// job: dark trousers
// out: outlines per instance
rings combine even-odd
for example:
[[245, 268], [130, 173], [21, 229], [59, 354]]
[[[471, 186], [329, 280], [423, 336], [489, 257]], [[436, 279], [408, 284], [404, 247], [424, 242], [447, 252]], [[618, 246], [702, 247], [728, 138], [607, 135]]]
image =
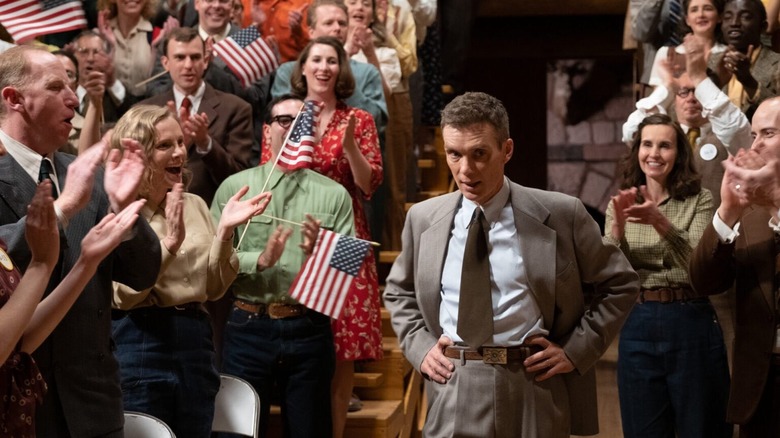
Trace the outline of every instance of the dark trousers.
[[727, 359], [722, 333], [712, 306], [707, 299], [669, 303], [645, 302], [634, 307], [620, 334], [618, 366], [618, 385], [623, 429], [625, 438], [644, 437], [728, 438], [732, 436], [732, 427], [725, 422], [729, 383]]
[[748, 423], [740, 425], [740, 438], [776, 438], [780, 437], [780, 364], [776, 356], [773, 361], [762, 397], [755, 413]]
[[169, 425], [177, 437], [210, 438], [215, 398], [220, 386], [220, 380], [214, 363], [215, 357], [209, 316], [203, 311], [182, 311], [156, 308], [134, 310], [113, 321], [113, 334], [117, 347], [116, 356], [119, 363], [124, 407], [126, 411], [139, 411], [159, 418]]
[[330, 437], [332, 433], [330, 391], [335, 365], [335, 352], [330, 318], [312, 310], [301, 316], [284, 319], [272, 319], [265, 315], [259, 315], [233, 307], [225, 329], [222, 366], [225, 373], [235, 375], [249, 381], [257, 391], [261, 400], [260, 437], [266, 437], [274, 388], [278, 388], [285, 437], [303, 438], [312, 437]]

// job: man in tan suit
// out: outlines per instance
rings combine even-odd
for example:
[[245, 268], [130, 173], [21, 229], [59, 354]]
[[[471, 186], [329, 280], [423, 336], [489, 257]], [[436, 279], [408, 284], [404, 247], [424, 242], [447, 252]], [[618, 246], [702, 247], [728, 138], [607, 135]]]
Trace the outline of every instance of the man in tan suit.
[[720, 293], [736, 285], [736, 324], [731, 389], [727, 414], [727, 421], [740, 425], [740, 437], [747, 438], [780, 436], [780, 367], [780, 329], [777, 304], [779, 287], [777, 257], [780, 239], [780, 201], [775, 200], [763, 189], [754, 185], [752, 180], [738, 179], [736, 166], [755, 167], [766, 162], [776, 163], [780, 158], [780, 98], [774, 97], [762, 103], [755, 112], [752, 122], [752, 131], [755, 137], [750, 153], [740, 153], [736, 158], [726, 162], [726, 170], [721, 189], [721, 203], [712, 222], [706, 229], [690, 262], [690, 276], [692, 285], [698, 294], [707, 295]]
[[[446, 157], [460, 191], [417, 204], [409, 211], [402, 237], [403, 248], [387, 279], [385, 302], [406, 358], [426, 377], [429, 402], [425, 436], [567, 437], [571, 434], [594, 434], [598, 431], [595, 375], [593, 365], [610, 344], [637, 298], [639, 279], [619, 249], [603, 242], [599, 229], [579, 200], [566, 195], [518, 186], [503, 176], [503, 168], [513, 153], [513, 142], [509, 137], [507, 112], [500, 101], [484, 93], [467, 93], [454, 99], [441, 114]], [[471, 259], [476, 257], [488, 272], [471, 274]], [[587, 284], [594, 292], [590, 306], [586, 307], [583, 286]], [[474, 287], [478, 277], [485, 275], [482, 289]], [[473, 252], [473, 239], [483, 242]], [[486, 337], [473, 336], [487, 329]]]

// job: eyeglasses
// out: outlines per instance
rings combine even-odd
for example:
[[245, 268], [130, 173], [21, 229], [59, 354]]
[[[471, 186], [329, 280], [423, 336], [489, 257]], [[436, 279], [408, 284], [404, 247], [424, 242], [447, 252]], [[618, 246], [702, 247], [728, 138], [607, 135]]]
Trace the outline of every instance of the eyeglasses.
[[676, 95], [682, 98], [687, 98], [690, 94], [690, 93], [695, 91], [695, 88], [685, 87], [678, 89]]
[[90, 55], [94, 56], [102, 52], [101, 50], [93, 48], [80, 47], [76, 49], [76, 54], [84, 56], [90, 56]]
[[285, 114], [281, 114], [283, 115], [279, 115], [272, 117], [271, 122], [275, 122], [279, 124], [282, 128], [287, 129], [290, 127], [295, 118], [294, 116]]

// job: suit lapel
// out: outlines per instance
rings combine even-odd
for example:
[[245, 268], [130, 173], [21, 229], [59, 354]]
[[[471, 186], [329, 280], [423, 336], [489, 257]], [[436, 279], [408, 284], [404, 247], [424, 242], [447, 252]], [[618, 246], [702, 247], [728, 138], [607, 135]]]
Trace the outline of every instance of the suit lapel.
[[209, 132], [216, 122], [219, 114], [218, 111], [219, 101], [217, 98], [213, 88], [207, 84], [197, 113], [204, 113], [207, 115], [209, 122]]
[[420, 307], [435, 329], [434, 335], [438, 337], [442, 334], [439, 319], [439, 312], [441, 301], [441, 277], [453, 222], [461, 198], [458, 194], [446, 195], [450, 197], [433, 215], [431, 226], [421, 233], [417, 275], [418, 279], [417, 289], [420, 293], [419, 298], [421, 302]]
[[556, 233], [545, 224], [550, 212], [524, 188], [515, 184], [510, 184], [512, 206], [514, 213], [515, 224], [527, 283], [534, 298], [540, 307], [545, 321], [554, 321], [554, 297], [556, 274], [556, 265], [550, 261], [556, 261]]
[[748, 258], [756, 273], [761, 291], [766, 301], [769, 310], [772, 314], [775, 308], [774, 299], [774, 275], [776, 270], [775, 263], [775, 246], [773, 233], [767, 225], [769, 217], [760, 209], [754, 209], [742, 216], [745, 225], [741, 227], [740, 232], [745, 234], [746, 249], [748, 253]]
[[26, 215], [26, 208], [35, 194], [36, 184], [10, 154], [7, 153], [0, 158], [0, 185], [5, 186], [0, 191], [0, 196], [6, 200], [6, 205], [13, 211], [18, 219]]

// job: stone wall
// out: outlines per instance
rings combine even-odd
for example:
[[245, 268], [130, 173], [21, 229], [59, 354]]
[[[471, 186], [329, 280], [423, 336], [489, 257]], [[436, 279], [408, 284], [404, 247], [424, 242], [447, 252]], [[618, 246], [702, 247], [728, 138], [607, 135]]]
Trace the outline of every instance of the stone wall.
[[586, 206], [603, 213], [605, 212], [611, 196], [615, 194], [619, 185], [619, 161], [627, 151], [627, 147], [621, 140], [623, 123], [634, 108], [634, 102], [631, 83], [618, 85], [616, 94], [604, 104], [602, 108], [584, 120], [574, 125], [567, 125], [563, 102], [572, 94], [570, 88], [577, 85], [575, 80], [562, 76], [560, 71], [552, 69], [548, 75], [547, 136], [548, 166], [548, 189], [565, 193], [580, 198]]

